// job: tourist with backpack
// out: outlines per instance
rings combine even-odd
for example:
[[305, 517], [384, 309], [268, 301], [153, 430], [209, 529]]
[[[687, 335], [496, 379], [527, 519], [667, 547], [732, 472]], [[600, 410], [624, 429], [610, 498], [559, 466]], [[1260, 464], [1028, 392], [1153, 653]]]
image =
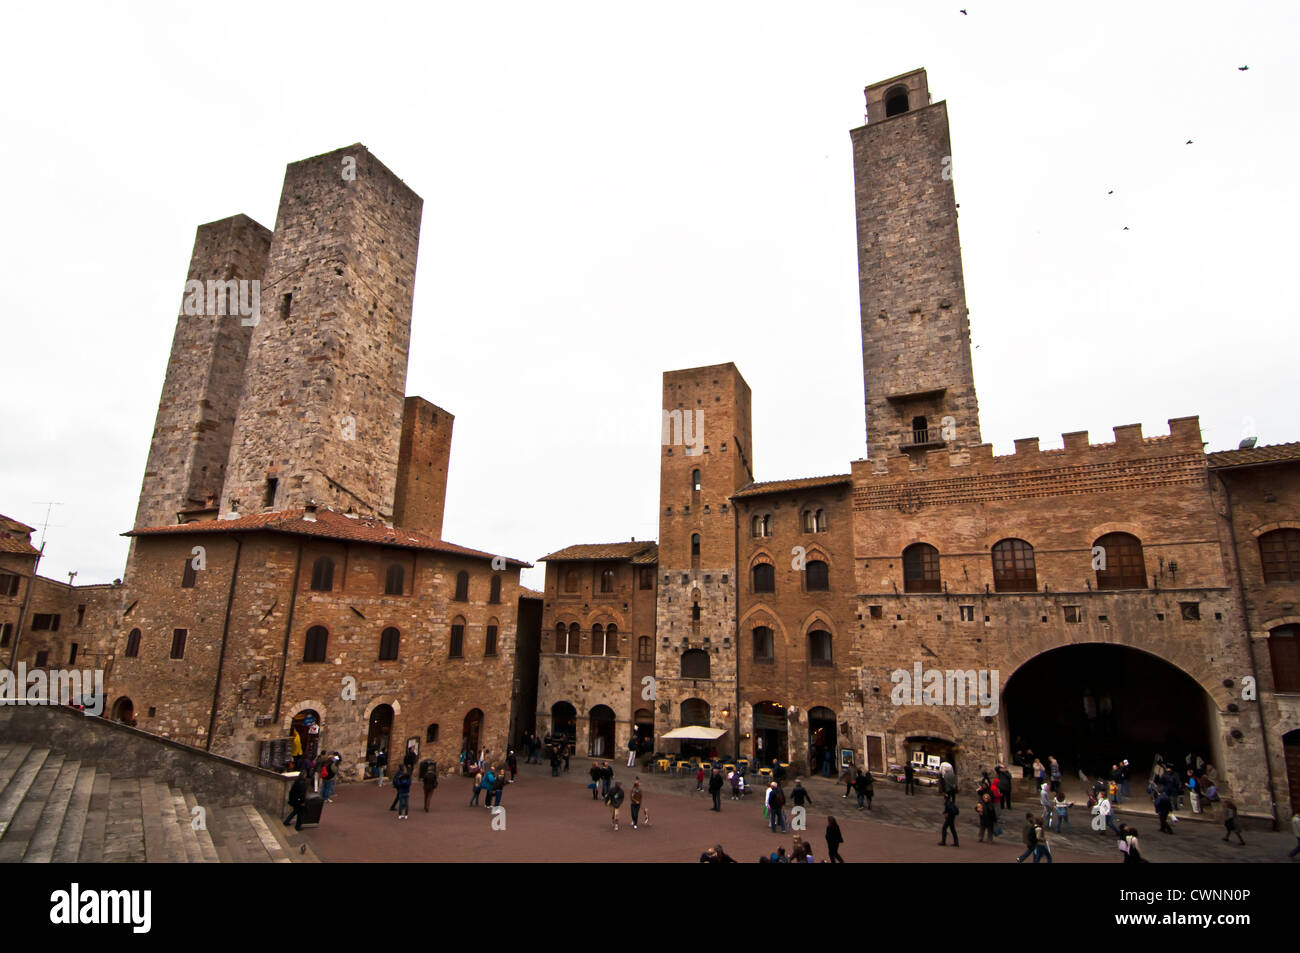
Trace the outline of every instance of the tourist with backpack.
[[295, 831], [301, 831], [304, 815], [304, 810], [308, 789], [308, 782], [305, 772], [300, 772], [291, 786], [288, 796], [288, 802], [292, 809], [289, 815], [284, 819], [283, 826], [288, 826], [291, 822], [296, 820]]
[[409, 793], [411, 785], [411, 776], [404, 763], [392, 781], [398, 796], [398, 820], [408, 819], [409, 811]]
[[625, 795], [620, 782], [616, 781], [613, 787], [606, 796], [604, 800], [611, 808], [611, 816], [613, 828], [616, 832], [619, 828], [619, 812]]

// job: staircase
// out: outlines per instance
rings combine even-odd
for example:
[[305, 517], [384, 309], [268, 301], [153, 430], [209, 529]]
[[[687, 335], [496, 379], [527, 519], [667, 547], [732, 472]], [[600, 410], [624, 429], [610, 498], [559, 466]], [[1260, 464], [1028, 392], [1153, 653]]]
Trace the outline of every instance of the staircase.
[[0, 741], [0, 862], [47, 863], [51, 862], [116, 863], [319, 862], [310, 848], [289, 844], [282, 821], [248, 804], [233, 806], [200, 806], [194, 795], [147, 777], [116, 777], [90, 763], [66, 757], [49, 749], [25, 743]]

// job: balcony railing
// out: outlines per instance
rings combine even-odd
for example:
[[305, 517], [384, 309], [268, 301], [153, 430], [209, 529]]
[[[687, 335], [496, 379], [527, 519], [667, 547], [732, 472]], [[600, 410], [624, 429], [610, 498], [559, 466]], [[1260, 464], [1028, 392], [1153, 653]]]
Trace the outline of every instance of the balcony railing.
[[940, 428], [927, 428], [923, 429], [913, 428], [902, 432], [900, 443], [903, 447], [940, 447], [945, 445]]

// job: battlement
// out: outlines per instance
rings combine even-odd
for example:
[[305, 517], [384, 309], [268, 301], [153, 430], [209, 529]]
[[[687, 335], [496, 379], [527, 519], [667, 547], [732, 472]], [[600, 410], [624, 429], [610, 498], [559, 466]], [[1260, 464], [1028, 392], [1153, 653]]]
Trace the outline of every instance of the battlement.
[[1096, 464], [1137, 463], [1195, 454], [1203, 466], [1204, 453], [1198, 416], [1169, 419], [1170, 434], [1143, 437], [1141, 423], [1114, 426], [1114, 441], [1091, 444], [1086, 430], [1062, 434], [1064, 447], [1044, 450], [1039, 448], [1040, 437], [1016, 439], [1014, 453], [994, 456], [992, 444], [983, 443], [955, 453], [946, 449], [932, 450], [916, 457], [900, 454], [880, 460], [858, 460], [853, 463], [853, 479], [855, 486], [876, 482], [898, 482], [925, 478], [923, 474], [947, 475], [949, 471], [958, 471], [956, 475], [1013, 474], [1048, 468], [1074, 467]]

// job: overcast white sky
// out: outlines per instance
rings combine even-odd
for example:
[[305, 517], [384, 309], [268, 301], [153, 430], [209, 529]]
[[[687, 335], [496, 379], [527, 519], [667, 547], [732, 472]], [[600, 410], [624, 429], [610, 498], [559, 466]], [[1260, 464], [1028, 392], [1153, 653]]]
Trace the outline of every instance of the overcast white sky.
[[1001, 454], [1026, 435], [1060, 447], [1060, 433], [1087, 428], [1094, 442], [1113, 439], [1112, 426], [1141, 421], [1146, 434], [1166, 433], [1168, 418], [1199, 413], [1210, 449], [1235, 448], [1251, 417], [1263, 444], [1300, 439], [1293, 385], [1296, 363], [1297, 81], [1300, 8], [1293, 4], [951, 3], [369, 3], [75, 4], [10, 6], [0, 42], [5, 136], [0, 272], [6, 292], [0, 348], [0, 512], [38, 527], [54, 507], [41, 574], [90, 584], [121, 576], [135, 508], [196, 225], [242, 212], [272, 228], [285, 164], [360, 140], [425, 199], [407, 388], [456, 414], [445, 538], [531, 560], [566, 544], [656, 536], [661, 372], [734, 360], [754, 391], [754, 462], [759, 480], [843, 472], [865, 449], [850, 129], [863, 123], [865, 85], [923, 65], [934, 101], [947, 100], [983, 435]]

